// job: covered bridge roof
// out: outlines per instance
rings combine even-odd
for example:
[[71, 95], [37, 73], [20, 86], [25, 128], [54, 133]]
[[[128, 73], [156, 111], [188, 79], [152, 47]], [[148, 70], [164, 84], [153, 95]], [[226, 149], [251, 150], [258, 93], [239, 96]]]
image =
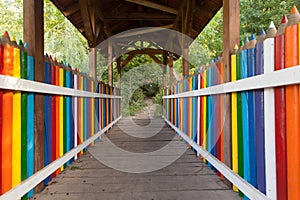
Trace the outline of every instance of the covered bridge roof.
[[[194, 39], [203, 29], [206, 25], [222, 6], [222, 0], [51, 0], [54, 4], [70, 21], [81, 33], [88, 41], [90, 47], [95, 47], [100, 43], [104, 41], [111, 36], [131, 29], [145, 27], [157, 27], [166, 28], [178, 31], [185, 34]], [[156, 41], [158, 43], [164, 41]]]

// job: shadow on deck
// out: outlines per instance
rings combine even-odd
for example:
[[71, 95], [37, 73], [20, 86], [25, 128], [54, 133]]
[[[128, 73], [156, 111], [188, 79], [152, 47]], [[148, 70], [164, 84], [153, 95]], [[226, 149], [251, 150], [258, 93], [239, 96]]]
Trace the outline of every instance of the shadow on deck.
[[[173, 130], [163, 123], [161, 119], [155, 119], [149, 128], [149, 120], [145, 119], [135, 119], [134, 121], [138, 126], [131, 127], [129, 119], [122, 119], [101, 141], [97, 141], [94, 146], [90, 148], [88, 152], [80, 157], [77, 161], [73, 162], [68, 168], [50, 182], [48, 186], [39, 194], [35, 195], [32, 199], [43, 200], [53, 200], [70, 199], [74, 200], [111, 199], [204, 199], [210, 199], [214, 200], [218, 199], [227, 200], [242, 199], [234, 192], [204, 163], [200, 159], [195, 156], [195, 152], [186, 148], [186, 144], [175, 134]], [[145, 137], [151, 135], [158, 128], [160, 129], [159, 133], [149, 138], [137, 138], [124, 133], [124, 131], [139, 135], [139, 137]], [[124, 150], [125, 153], [111, 149], [109, 140], [115, 145]], [[174, 142], [177, 148], [171, 145], [172, 153], [160, 150]], [[105, 163], [111, 166], [118, 166], [123, 172], [106, 166], [101, 163]], [[140, 173], [128, 173], [128, 171], [137, 171], [142, 172], [143, 167], [150, 172]], [[175, 158], [176, 161], [165, 167], [160, 168]], [[146, 127], [144, 133], [139, 130], [142, 126]], [[159, 155], [150, 154], [153, 152], [160, 152]], [[151, 171], [156, 167], [162, 169]], [[128, 152], [134, 152], [132, 157]], [[178, 153], [182, 154], [178, 160]], [[134, 161], [130, 159], [136, 157]], [[146, 160], [141, 160], [142, 156]], [[100, 159], [105, 162], [99, 162]]]

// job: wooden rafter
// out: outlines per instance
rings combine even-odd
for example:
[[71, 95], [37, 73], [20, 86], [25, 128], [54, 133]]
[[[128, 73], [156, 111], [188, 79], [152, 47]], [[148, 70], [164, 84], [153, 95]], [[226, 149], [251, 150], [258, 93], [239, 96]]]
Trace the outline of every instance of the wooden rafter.
[[107, 38], [111, 37], [112, 35], [111, 31], [108, 24], [107, 23], [105, 19], [102, 11], [101, 8], [100, 9], [97, 3], [93, 3], [95, 4], [93, 5], [96, 11], [97, 9], [97, 12], [95, 14], [98, 19], [102, 21], [104, 26], [103, 27], [105, 35], [106, 33]]
[[89, 1], [83, 0], [79, 0], [78, 2], [79, 4], [81, 15], [85, 23], [84, 24], [84, 30], [87, 38], [90, 43], [89, 46], [93, 46], [95, 41], [95, 37], [93, 33], [94, 33], [93, 28], [92, 21], [89, 9], [89, 4], [88, 6]]
[[67, 17], [75, 13], [80, 9], [78, 4], [76, 3], [73, 4], [64, 11], [63, 10], [63, 14]]
[[138, 54], [155, 54], [153, 55], [158, 54], [163, 54], [161, 53], [165, 52], [165, 50], [159, 49], [155, 49], [149, 48], [151, 49], [144, 48], [146, 49], [140, 49], [132, 51], [130, 53], [132, 52]]
[[190, 35], [190, 32], [192, 28], [194, 13], [195, 15], [195, 2], [196, 4], [195, 0], [189, 0], [189, 4], [188, 2], [187, 7], [186, 14], [187, 12], [186, 21], [186, 34], [189, 35]]
[[181, 19], [183, 7], [185, 6], [188, 0], [183, 0], [180, 5], [178, 11], [178, 13], [174, 21], [173, 26], [173, 30], [179, 30], [177, 29], [182, 27], [178, 26], [179, 22]]
[[153, 12], [155, 13], [136, 12], [132, 12], [134, 13], [120, 13], [114, 14], [108, 13], [104, 15], [105, 20], [158, 20], [163, 21], [170, 20], [174, 20], [175, 16], [174, 14], [169, 14], [159, 13]]
[[163, 65], [163, 62], [157, 58], [154, 54], [149, 53], [146, 55], [149, 55], [157, 64], [162, 65]]
[[178, 14], [178, 10], [175, 9], [168, 6], [163, 5], [159, 4], [146, 0], [125, 0], [128, 2], [134, 3], [140, 5], [141, 5], [155, 9], [166, 12], [174, 14], [178, 15], [176, 14]]
[[162, 60], [161, 62], [155, 55], [160, 54], [160, 55], [164, 53], [165, 52], [164, 50], [156, 49], [144, 49], [140, 50], [134, 50], [129, 52], [128, 55], [125, 60], [121, 62], [121, 67], [122, 67], [126, 66], [135, 55], [142, 54], [148, 54], [156, 63], [161, 64], [162, 64]]
[[121, 68], [122, 68], [128, 64], [135, 55], [137, 55], [137, 53], [131, 52], [129, 54], [124, 61], [121, 62]]
[[116, 36], [116, 38], [120, 38], [129, 37], [137, 35], [150, 33], [160, 31], [165, 29], [172, 28], [173, 26], [173, 24], [168, 24], [170, 25], [166, 25], [159, 27], [147, 28], [142, 30], [129, 32], [129, 33], [122, 34], [118, 36]]

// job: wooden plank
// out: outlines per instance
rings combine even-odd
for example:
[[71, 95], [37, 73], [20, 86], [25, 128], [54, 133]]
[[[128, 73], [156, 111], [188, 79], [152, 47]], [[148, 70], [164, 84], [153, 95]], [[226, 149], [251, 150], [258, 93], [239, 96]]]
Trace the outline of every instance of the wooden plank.
[[[148, 199], [148, 197], [158, 199], [189, 199], [202, 197], [206, 199], [240, 199], [237, 194], [230, 189], [209, 167], [198, 158], [192, 150], [188, 149], [180, 158], [170, 165], [162, 169], [147, 173], [128, 173], [115, 170], [104, 165], [96, 159], [88, 152], [73, 163], [63, 172], [49, 183], [46, 189], [40, 194], [34, 196], [36, 200], [57, 199], [71, 199], [86, 198], [117, 199], [121, 197], [128, 199]], [[143, 149], [146, 143], [151, 146], [171, 141], [174, 136], [178, 138], [169, 127], [165, 126], [156, 136], [157, 140], [152, 142], [146, 138], [140, 140], [130, 136], [120, 130], [119, 124], [111, 130], [107, 136], [113, 143], [117, 145], [123, 142], [118, 140], [118, 135], [122, 138], [126, 137], [132, 140], [131, 145], [129, 140], [127, 142], [128, 146], [128, 150], [137, 149]], [[93, 148], [103, 152], [103, 143], [99, 140]], [[108, 150], [107, 155], [112, 156], [109, 158], [118, 160], [120, 155], [114, 155]], [[135, 122], [144, 125], [149, 124], [149, 120], [135, 120]], [[124, 125], [128, 124], [128, 120], [126, 119], [119, 122]], [[177, 141], [185, 145], [183, 141], [179, 140]], [[154, 122], [158, 124], [159, 120]], [[161, 136], [161, 141], [158, 140]]]
[[167, 24], [169, 25], [165, 25], [158, 27], [150, 28], [146, 28], [142, 30], [134, 31], [130, 31], [129, 33], [125, 33], [115, 37], [113, 38], [121, 38], [134, 36], [139, 35], [150, 33], [156, 32], [159, 31], [166, 29], [169, 29], [173, 27], [173, 24]]
[[188, 57], [189, 51], [188, 47], [183, 47], [182, 50], [182, 75], [183, 77], [189, 74], [189, 66]]
[[169, 88], [172, 89], [173, 82], [174, 76], [173, 61], [173, 57], [172, 53], [169, 57], [168, 63], [169, 69]]
[[113, 63], [112, 56], [113, 58], [112, 51], [112, 42], [110, 39], [108, 42], [108, 82], [111, 87], [113, 84]]
[[78, 11], [80, 10], [78, 9], [80, 9], [78, 4], [76, 3], [75, 3], [70, 6], [66, 8], [67, 9], [63, 11], [63, 14], [67, 17], [71, 15], [72, 15]]
[[167, 52], [164, 52], [162, 56], [163, 58], [163, 87], [166, 88], [167, 86], [166, 77], [166, 73], [167, 69], [168, 59]]
[[114, 14], [110, 12], [108, 12], [104, 14], [104, 19], [107, 20], [154, 20], [165, 21], [174, 20], [176, 16], [172, 14], [168, 14], [155, 12], [138, 12], [124, 13], [120, 13]]
[[93, 78], [93, 79], [97, 80], [97, 75], [96, 71], [97, 73], [96, 64], [96, 52], [95, 48], [90, 48], [89, 51], [89, 66], [90, 74]]
[[[29, 52], [33, 56], [35, 60], [34, 64], [35, 68], [35, 72], [34, 76], [36, 81], [40, 82], [44, 82], [44, 31], [43, 27], [44, 23], [43, 10], [43, 0], [29, 0], [24, 2], [23, 8], [24, 28], [24, 41], [29, 43]], [[34, 113], [35, 119], [34, 138], [35, 142], [34, 146], [35, 156], [35, 172], [43, 168], [44, 164], [44, 109], [44, 96], [40, 94], [35, 94], [35, 108]], [[35, 188], [36, 193], [43, 189], [43, 182]]]
[[121, 57], [120, 57], [116, 59], [117, 68], [118, 78], [118, 83], [117, 87], [120, 88], [121, 88]]
[[[183, 199], [219, 199], [226, 200], [239, 199], [236, 194], [229, 192], [231, 191], [225, 190], [203, 191], [204, 190], [195, 191], [191, 190], [187, 191], [164, 191], [158, 192], [152, 193], [154, 192], [126, 192], [106, 193], [102, 191], [97, 190], [91, 193], [88, 193], [88, 197], [91, 199], [99, 199], [100, 195], [102, 199], [113, 199], [117, 200], [130, 199]], [[58, 200], [62, 199], [69, 200], [81, 200], [87, 198], [87, 193], [77, 192], [79, 193], [54, 193], [51, 195], [51, 200]], [[49, 200], [50, 198], [49, 196], [38, 195], [36, 198], [39, 200]]]
[[163, 5], [149, 1], [145, 0], [125, 0], [128, 2], [134, 3], [140, 5], [141, 5], [155, 9], [166, 12], [174, 14], [178, 15], [176, 14], [178, 14], [178, 10], [165, 5]]
[[[231, 72], [230, 67], [230, 53], [232, 53], [235, 44], [239, 44], [240, 36], [240, 0], [223, 0], [223, 58], [223, 83], [230, 82], [230, 76]], [[232, 160], [231, 137], [231, 115], [230, 94], [226, 94], [224, 97], [224, 107], [225, 111], [224, 124], [224, 161], [227, 166], [231, 168], [232, 164]]]

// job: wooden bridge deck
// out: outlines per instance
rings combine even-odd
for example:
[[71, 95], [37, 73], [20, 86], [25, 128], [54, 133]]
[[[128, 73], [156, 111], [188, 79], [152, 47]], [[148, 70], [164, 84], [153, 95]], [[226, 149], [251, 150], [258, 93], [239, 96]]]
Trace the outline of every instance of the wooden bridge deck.
[[[189, 149], [186, 150], [181, 157], [167, 167], [151, 172], [150, 165], [147, 173], [131, 173], [119, 171], [109, 167], [100, 162], [97, 152], [103, 152], [102, 157], [108, 163], [116, 164], [120, 167], [124, 166], [124, 171], [132, 171], [134, 167], [130, 167], [133, 161], [126, 155], [109, 149], [104, 142], [108, 139], [115, 145], [127, 151], [133, 152], [137, 155], [158, 150], [173, 141], [178, 146], [185, 146], [185, 143], [164, 123], [160, 133], [148, 138], [136, 138], [124, 133], [129, 131], [132, 133], [140, 133], [139, 129], [131, 126], [128, 119], [123, 119], [111, 130], [108, 135], [103, 137], [103, 140], [96, 142], [94, 146], [90, 148], [88, 152], [80, 157], [77, 161], [73, 162], [68, 168], [50, 182], [48, 186], [39, 194], [35, 195], [32, 199], [43, 200], [53, 200], [70, 199], [74, 200], [111, 199], [148, 199], [152, 200], [157, 199], [218, 199], [227, 200], [242, 199], [234, 192], [205, 164], [200, 159], [195, 156], [195, 152]], [[155, 131], [163, 123], [159, 118], [151, 127], [146, 134], [150, 134], [151, 130]], [[134, 123], [144, 126], [149, 124], [149, 120], [141, 119]], [[162, 163], [167, 162], [167, 158], [156, 163]], [[144, 165], [139, 161], [133, 165]], [[149, 159], [150, 160], [156, 155], [151, 155]], [[160, 158], [168, 154], [164, 153]]]

